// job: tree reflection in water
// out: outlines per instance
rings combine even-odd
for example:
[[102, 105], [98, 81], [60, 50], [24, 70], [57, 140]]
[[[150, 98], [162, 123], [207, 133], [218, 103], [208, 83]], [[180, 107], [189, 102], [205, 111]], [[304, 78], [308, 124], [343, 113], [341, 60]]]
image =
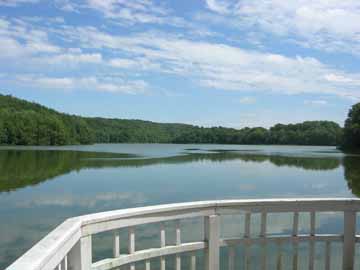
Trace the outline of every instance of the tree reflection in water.
[[[341, 159], [338, 158], [278, 156], [265, 155], [219, 150], [206, 153], [184, 153], [176, 156], [160, 158], [149, 158], [139, 157], [129, 154], [124, 154], [92, 152], [68, 151], [36, 150], [6, 150], [0, 152], [0, 192], [8, 192], [31, 185], [35, 185], [73, 171], [77, 171], [88, 168], [110, 168], [133, 167], [140, 167], [159, 164], [176, 164], [206, 161], [217, 162], [237, 160], [260, 163], [268, 162], [279, 167], [293, 167], [308, 170], [317, 170], [321, 171], [337, 169], [341, 164]], [[355, 157], [345, 157], [343, 162], [345, 170], [345, 175], [350, 189], [354, 190], [354, 194], [360, 194], [360, 166], [356, 166], [359, 159]]]
[[352, 192], [355, 196], [360, 197], [360, 158], [355, 156], [346, 156], [343, 160], [344, 174], [344, 178], [346, 179], [348, 187]]
[[[34, 192], [12, 192], [33, 185], [39, 184], [65, 174], [87, 169], [116, 168], [116, 175], [121, 175], [125, 168], [139, 168], [149, 166], [166, 164], [209, 163], [202, 167], [195, 166], [188, 167], [174, 166], [191, 170], [183, 174], [180, 169], [172, 171], [175, 181], [181, 182], [182, 176], [189, 176], [192, 172], [201, 168], [217, 170], [218, 174], [214, 175], [214, 179], [222, 175], [229, 176], [230, 181], [226, 182], [219, 181], [215, 182], [222, 186], [228, 185], [228, 189], [222, 190], [216, 185], [208, 188], [211, 192], [204, 195], [209, 197], [224, 196], [233, 194], [246, 196], [248, 191], [236, 191], [237, 186], [238, 168], [242, 168], [241, 177], [250, 176], [250, 181], [256, 182], [265, 193], [258, 194], [272, 194], [271, 185], [274, 185], [276, 195], [286, 192], [290, 194], [302, 185], [296, 185], [304, 178], [304, 189], [296, 194], [320, 194], [310, 193], [313, 188], [312, 183], [319, 179], [320, 185], [327, 181], [327, 174], [318, 174], [318, 172], [328, 171], [334, 179], [338, 179], [341, 170], [336, 170], [343, 167], [347, 184], [354, 194], [360, 197], [360, 158], [355, 156], [333, 156], [325, 154], [321, 156], [299, 156], [269, 155], [258, 153], [254, 151], [228, 151], [219, 150], [197, 151], [191, 148], [177, 155], [166, 157], [149, 158], [126, 154], [118, 154], [93, 152], [38, 150], [0, 150], [0, 193], [11, 192], [11, 194], [2, 194], [3, 212], [4, 221], [2, 228], [3, 233], [0, 238], [0, 268], [3, 268], [24, 252], [65, 218], [72, 216], [96, 211], [100, 211], [122, 207], [132, 207], [138, 204], [131, 201], [136, 191], [144, 189], [144, 182], [136, 182], [131, 178], [115, 188], [113, 192], [128, 193], [129, 197], [115, 197], [114, 203], [105, 204], [101, 203], [97, 206], [85, 207], [78, 205], [64, 204], [56, 205], [56, 199], [60, 199], [61, 204], [70, 195], [71, 202], [91, 199], [96, 201], [96, 195], [104, 196], [104, 192], [113, 191], [116, 181], [108, 183], [107, 189], [101, 189], [101, 184], [97, 178], [102, 172], [95, 174], [93, 183], [83, 189], [68, 193], [56, 195], [59, 189], [40, 189]], [[278, 234], [291, 229], [291, 214], [268, 219], [268, 229]], [[332, 229], [341, 231], [342, 226], [341, 220], [332, 214], [325, 217], [318, 217], [318, 230], [327, 233]], [[94, 239], [97, 248], [95, 258], [101, 257], [111, 253], [111, 235], [99, 236], [99, 240]], [[154, 225], [139, 231], [139, 244], [154, 241], [158, 241], [158, 237], [153, 235], [159, 229]], [[201, 180], [195, 194], [185, 194], [185, 189], [175, 190], [181, 194], [173, 200], [192, 200], [205, 190], [201, 189], [210, 184]], [[225, 224], [234, 235], [239, 231], [244, 217], [227, 217]], [[287, 180], [291, 175], [297, 183], [289, 182], [287, 187], [282, 189], [283, 182], [268, 183], [267, 179], [274, 180], [279, 177]], [[161, 203], [169, 200], [166, 196], [159, 198], [156, 191], [146, 203]], [[309, 222], [309, 213], [304, 213], [300, 223], [300, 229], [306, 232]], [[187, 225], [183, 224], [183, 232], [193, 232], [196, 224], [192, 223]], [[288, 258], [291, 254], [291, 247], [283, 246], [284, 252]], [[149, 170], [139, 171], [138, 177], [145, 178]], [[331, 194], [336, 194], [339, 190], [337, 185], [330, 189]], [[196, 174], [194, 178], [203, 176], [210, 177], [213, 170], [206, 174]], [[165, 184], [166, 174], [161, 182], [155, 182], [159, 187]], [[308, 250], [305, 246], [299, 249], [306, 255]], [[52, 202], [48, 205], [41, 204], [43, 200]], [[334, 254], [340, 254], [338, 249], [334, 246]], [[185, 183], [193, 188], [192, 180]], [[280, 167], [285, 170], [275, 170], [274, 166]], [[279, 224], [287, 224], [286, 228], [279, 227]], [[175, 189], [179, 188], [181, 184], [171, 186]], [[228, 193], [229, 189], [235, 189], [234, 193]], [[241, 166], [240, 162], [250, 166]], [[254, 214], [254, 223], [258, 223]], [[254, 247], [255, 255], [258, 248]], [[167, 194], [160, 189], [161, 194]], [[72, 177], [66, 179], [72, 181]], [[140, 185], [137, 190], [136, 184]], [[112, 174], [109, 178], [113, 179]]]

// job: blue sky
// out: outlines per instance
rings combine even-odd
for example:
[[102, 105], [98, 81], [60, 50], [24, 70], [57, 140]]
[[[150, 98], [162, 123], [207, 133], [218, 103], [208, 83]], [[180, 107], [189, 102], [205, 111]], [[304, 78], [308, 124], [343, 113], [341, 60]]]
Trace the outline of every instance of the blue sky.
[[238, 128], [246, 126], [270, 126], [278, 122], [287, 123], [309, 120], [332, 120], [342, 124], [351, 105], [360, 101], [360, 2], [356, 0], [256, 0], [202, 0], [192, 1], [174, 0], [170, 1], [146, 0], [87, 0], [79, 1], [57, 0], [53, 1], [37, 0], [0, 0], [0, 93], [12, 95], [34, 101], [64, 112], [81, 115], [152, 120], [162, 122], [181, 122], [207, 126], [226, 126]]

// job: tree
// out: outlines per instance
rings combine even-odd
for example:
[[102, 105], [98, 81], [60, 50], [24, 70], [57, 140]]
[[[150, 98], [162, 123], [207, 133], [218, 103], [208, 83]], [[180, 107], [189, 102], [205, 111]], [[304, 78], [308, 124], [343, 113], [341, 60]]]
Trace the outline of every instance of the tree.
[[344, 149], [353, 150], [360, 150], [360, 103], [356, 103], [358, 104], [353, 105], [348, 114], [348, 117], [345, 122], [343, 147]]
[[2, 119], [0, 119], [0, 145], [5, 144], [7, 143], [6, 132], [4, 124]]
[[148, 121], [136, 120], [95, 118], [64, 114], [37, 104], [9, 96], [0, 95], [0, 144], [27, 145], [53, 145], [76, 144], [107, 143], [203, 143], [226, 144], [282, 144], [305, 145], [337, 145], [341, 138], [342, 130], [338, 124], [328, 121], [309, 121], [301, 123], [284, 125], [278, 124], [268, 129], [260, 127], [239, 129], [220, 127], [202, 127], [184, 124], [162, 123], [156, 123]]

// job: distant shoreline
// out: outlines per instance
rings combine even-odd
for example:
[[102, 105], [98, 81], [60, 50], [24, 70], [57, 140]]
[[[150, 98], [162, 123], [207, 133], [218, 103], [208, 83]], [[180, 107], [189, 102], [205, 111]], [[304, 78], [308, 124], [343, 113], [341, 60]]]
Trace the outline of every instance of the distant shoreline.
[[61, 113], [38, 104], [10, 96], [0, 95], [0, 145], [38, 145], [42, 146], [69, 145], [82, 145], [100, 143], [162, 143], [185, 144], [217, 144], [240, 145], [296, 145], [319, 146], [334, 146], [341, 145], [343, 130], [337, 123], [330, 121], [309, 121], [293, 124], [277, 124], [268, 129], [261, 127], [246, 128], [238, 129], [222, 127], [203, 127], [186, 124], [161, 123], [139, 120], [111, 119], [95, 117], [83, 117]]

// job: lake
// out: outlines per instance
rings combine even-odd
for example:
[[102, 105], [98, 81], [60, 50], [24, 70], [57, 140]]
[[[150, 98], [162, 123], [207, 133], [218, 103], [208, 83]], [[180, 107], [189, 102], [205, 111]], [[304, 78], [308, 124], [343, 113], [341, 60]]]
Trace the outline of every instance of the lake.
[[[156, 204], [216, 199], [271, 198], [294, 197], [352, 197], [360, 195], [360, 157], [355, 155], [345, 155], [333, 147], [291, 146], [213, 145], [130, 144], [97, 144], [99, 145], [52, 147], [0, 147], [0, 270], [7, 266], [68, 217], [101, 211]], [[340, 229], [335, 217], [328, 217], [323, 228], [319, 224], [319, 229]], [[109, 251], [99, 243], [99, 258]]]

